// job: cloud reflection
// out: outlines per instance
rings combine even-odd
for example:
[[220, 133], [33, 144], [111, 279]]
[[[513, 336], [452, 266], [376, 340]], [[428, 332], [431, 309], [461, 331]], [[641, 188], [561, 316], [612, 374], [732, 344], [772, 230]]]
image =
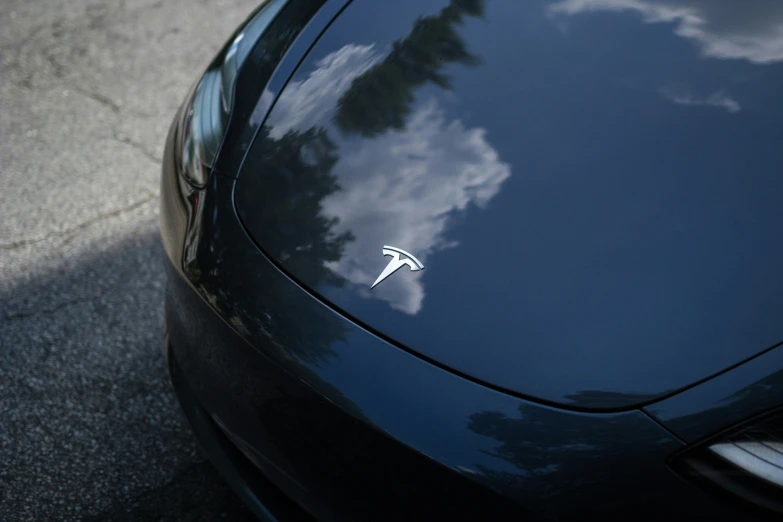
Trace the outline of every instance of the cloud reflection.
[[292, 129], [306, 129], [320, 124], [329, 113], [334, 111], [338, 100], [355, 79], [381, 60], [382, 54], [376, 51], [373, 45], [359, 45], [349, 44], [330, 54], [316, 63], [316, 68], [303, 80], [291, 82], [282, 93], [269, 118], [270, 134], [272, 138], [278, 139]]
[[674, 31], [678, 36], [695, 41], [705, 56], [726, 59], [744, 59], [753, 63], [767, 64], [783, 60], [783, 3], [778, 0], [691, 0], [686, 2], [669, 0], [560, 0], [549, 7], [550, 13], [570, 15], [598, 11], [610, 11], [615, 12], [630, 11], [639, 13], [647, 23], [675, 23]]
[[678, 105], [691, 106], [710, 106], [724, 109], [730, 113], [738, 113], [741, 109], [740, 104], [722, 91], [718, 91], [705, 98], [701, 99], [693, 97], [691, 93], [686, 90], [670, 88], [665, 88], [660, 91], [666, 99]]
[[[429, 100], [414, 110], [404, 131], [392, 131], [365, 143], [363, 147], [343, 154], [335, 169], [340, 172], [341, 183], [344, 189], [327, 197], [323, 202], [324, 214], [339, 218], [335, 231], [351, 230], [357, 239], [347, 246], [344, 257], [328, 266], [351, 282], [369, 288], [377, 276], [376, 270], [381, 243], [399, 246], [413, 253], [426, 265], [428, 256], [435, 251], [457, 245], [445, 238], [450, 218], [454, 212], [464, 211], [471, 203], [483, 208], [499, 192], [501, 184], [511, 175], [510, 165], [500, 161], [498, 154], [486, 140], [486, 131], [481, 128], [468, 128], [458, 119], [449, 121], [434, 99]], [[372, 295], [388, 301], [393, 308], [415, 315], [421, 308], [425, 296], [419, 273], [393, 279], [375, 288]]]
[[330, 219], [336, 218], [334, 229], [335, 234], [352, 232], [356, 239], [347, 245], [344, 254], [339, 260], [327, 262], [326, 266], [350, 282], [364, 287], [363, 296], [383, 299], [396, 309], [413, 315], [421, 309], [425, 293], [419, 273], [391, 279], [373, 290], [372, 294], [367, 290], [376, 278], [383, 244], [395, 245], [411, 252], [426, 265], [428, 255], [457, 244], [446, 239], [446, 230], [454, 213], [464, 211], [472, 204], [482, 209], [499, 192], [501, 184], [511, 175], [510, 166], [500, 160], [498, 153], [488, 142], [484, 128], [467, 128], [460, 119], [450, 119], [434, 98], [415, 104], [402, 129], [391, 129], [356, 146], [354, 137], [339, 130], [333, 122], [337, 102], [356, 78], [384, 58], [372, 45], [365, 46], [349, 44], [327, 55], [305, 79], [290, 84], [281, 95], [269, 119], [270, 136], [277, 139], [291, 131], [323, 125], [340, 152], [334, 171], [342, 188], [322, 200], [322, 215]]

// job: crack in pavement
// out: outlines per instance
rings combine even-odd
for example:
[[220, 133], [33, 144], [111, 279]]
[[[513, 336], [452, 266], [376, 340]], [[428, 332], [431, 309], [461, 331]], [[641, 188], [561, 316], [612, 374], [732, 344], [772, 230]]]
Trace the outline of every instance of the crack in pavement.
[[35, 310], [5, 314], [5, 320], [8, 321], [24, 319], [38, 315], [51, 315], [63, 309], [71, 306], [88, 302], [96, 298], [101, 296], [100, 292], [92, 295], [79, 297], [62, 302], [52, 307]]
[[0, 243], [0, 250], [9, 251], [18, 249], [33, 244], [44, 242], [54, 237], [67, 236], [101, 221], [122, 215], [138, 208], [149, 202], [158, 198], [157, 194], [148, 193], [148, 196], [125, 207], [101, 214], [80, 223], [72, 227], [52, 232], [40, 237], [23, 239], [15, 242], [5, 243]]
[[116, 114], [121, 114], [121, 106], [109, 98], [101, 94], [83, 88], [75, 84], [71, 84], [67, 86], [74, 91], [108, 108]]
[[159, 164], [164, 160], [156, 156], [145, 148], [144, 145], [134, 140], [129, 137], [119, 134], [115, 131], [113, 134], [113, 139], [119, 142], [127, 145], [135, 149], [140, 152], [146, 157], [157, 164]]

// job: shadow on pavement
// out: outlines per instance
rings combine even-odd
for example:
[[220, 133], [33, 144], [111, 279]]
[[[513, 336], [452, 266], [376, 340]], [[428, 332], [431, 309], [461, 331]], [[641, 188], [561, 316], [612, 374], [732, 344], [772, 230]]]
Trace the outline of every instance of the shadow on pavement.
[[200, 452], [174, 397], [165, 368], [161, 345], [164, 291], [163, 254], [156, 227], [148, 226], [147, 231], [125, 239], [72, 247], [86, 250], [58, 260], [58, 268], [14, 287], [0, 297], [0, 462], [0, 520], [146, 520], [187, 521], [224, 519], [253, 520], [250, 513]]

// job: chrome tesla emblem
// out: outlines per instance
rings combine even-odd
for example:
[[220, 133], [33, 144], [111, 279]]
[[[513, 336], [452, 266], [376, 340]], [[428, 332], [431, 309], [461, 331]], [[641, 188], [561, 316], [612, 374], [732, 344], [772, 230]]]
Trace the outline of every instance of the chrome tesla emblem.
[[[373, 288], [404, 265], [408, 265], [411, 271], [419, 271], [424, 269], [423, 264], [411, 254], [401, 249], [390, 246], [384, 246], [382, 251], [384, 256], [392, 256], [392, 258], [373, 284], [370, 288]], [[405, 258], [400, 258], [402, 254]]]

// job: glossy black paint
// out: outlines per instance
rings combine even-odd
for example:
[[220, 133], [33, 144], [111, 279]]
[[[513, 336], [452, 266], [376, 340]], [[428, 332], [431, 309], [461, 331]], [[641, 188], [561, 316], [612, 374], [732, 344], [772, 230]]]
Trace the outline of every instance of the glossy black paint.
[[278, 83], [281, 77], [287, 78], [299, 60], [282, 61], [285, 56], [302, 57], [314, 41], [349, 0], [294, 0], [287, 3], [253, 48], [237, 77], [232, 113], [224, 141], [231, 145], [223, 149], [213, 172], [235, 177], [260, 124], [281, 87]]
[[[618, 521], [633, 511], [635, 521], [703, 515], [713, 520], [735, 520], [745, 515], [719, 503], [667, 470], [666, 459], [683, 445], [640, 411], [592, 414], [564, 411], [509, 396], [456, 376], [393, 346], [337, 314], [284, 275], [254, 245], [230, 209], [234, 181], [216, 175], [197, 201], [196, 242], [185, 246], [196, 254], [182, 266], [171, 265], [165, 313], [173, 354], [193, 392], [210, 416], [238, 441], [258, 467], [285, 492], [319, 518], [362, 519], [437, 519], [438, 514], [459, 519], [498, 518], [504, 515], [518, 519], [543, 517], [562, 520], [599, 516]], [[176, 201], [177, 182], [163, 182], [164, 201]]]
[[[783, 146], [783, 67], [774, 29], [783, 17], [780, 3], [642, 1], [633, 3], [562, 1], [498, 2], [430, 0], [385, 3], [357, 1], [350, 4], [306, 56], [276, 102], [240, 170], [236, 204], [242, 219], [259, 245], [293, 278], [366, 327], [431, 361], [483, 383], [541, 401], [586, 410], [620, 410], [661, 399], [753, 357], [783, 340]], [[389, 260], [380, 253], [384, 244], [405, 248], [423, 261], [426, 271], [412, 273], [403, 269], [370, 291], [370, 286]]]
[[701, 385], [670, 398], [648, 406], [645, 411], [664, 424], [686, 442], [695, 442], [731, 427], [741, 421], [783, 405], [783, 347], [778, 347], [731, 371], [723, 374]]
[[[258, 109], [257, 118], [232, 118], [215, 172], [203, 190], [194, 189], [178, 176], [174, 164], [177, 115], [166, 146], [161, 191], [161, 236], [170, 262], [166, 314], [175, 387], [193, 423], [212, 459], [247, 500], [258, 482], [269, 481], [319, 519], [436, 519], [673, 520], [754, 521], [757, 516], [698, 489], [669, 470], [668, 460], [694, 442], [767, 409], [783, 404], [780, 390], [781, 348], [774, 349], [687, 391], [638, 410], [630, 406], [654, 399], [653, 393], [629, 394], [615, 379], [623, 365], [612, 357], [593, 388], [574, 387], [579, 397], [564, 398], [546, 391], [548, 381], [567, 388], [563, 375], [575, 371], [579, 346], [571, 347], [559, 363], [565, 370], [540, 366], [545, 359], [529, 354], [538, 374], [530, 377], [531, 396], [568, 405], [566, 410], [503, 392], [477, 382], [481, 368], [459, 375], [444, 368], [444, 360], [433, 361], [400, 347], [405, 338], [389, 338], [388, 318], [409, 315], [391, 309], [388, 302], [366, 297], [336, 267], [352, 240], [321, 212], [328, 197], [351, 188], [339, 174], [345, 152], [327, 146], [334, 136], [317, 128], [274, 138], [274, 125], [260, 126], [270, 99], [252, 102], [249, 94], [245, 103]], [[280, 50], [268, 93], [274, 98], [311, 45], [344, 3], [329, 0], [298, 35], [286, 35], [289, 52]], [[459, 237], [454, 255], [472, 242], [493, 239], [468, 232], [486, 224], [493, 209], [519, 193], [509, 188], [514, 173], [481, 211], [467, 207], [462, 218], [448, 222], [443, 237]], [[352, 26], [367, 36], [355, 45], [406, 35], [415, 14], [435, 15], [442, 3], [400, 3], [397, 14], [384, 13], [390, 32], [371, 35], [373, 19]], [[347, 34], [339, 23], [361, 1], [350, 5], [313, 49], [288, 87], [310, 69], [319, 49], [336, 47]], [[631, 367], [628, 379], [649, 391], [672, 379], [653, 367], [641, 373]], [[604, 19], [602, 23], [650, 30], [632, 12], [584, 14]], [[437, 285], [423, 278], [428, 297], [411, 319], [420, 336]], [[443, 51], [461, 58], [448, 66], [449, 75], [459, 79], [459, 67], [487, 68], [454, 48]], [[672, 366], [698, 363], [694, 356], [707, 350], [701, 345], [676, 356], [664, 345]], [[243, 82], [268, 76], [270, 65], [256, 60], [242, 70]], [[415, 85], [411, 92], [427, 91], [445, 104], [450, 95], [427, 81]], [[370, 117], [368, 136], [352, 138], [357, 150], [376, 139], [378, 119]], [[425, 277], [438, 268], [448, 251], [431, 254]], [[462, 284], [473, 286], [472, 272], [453, 273]], [[360, 111], [352, 111], [346, 127], [362, 125]], [[669, 37], [670, 26], [658, 25], [655, 41]], [[704, 111], [729, 109], [691, 104], [680, 108]], [[480, 122], [490, 130], [484, 138], [498, 148], [490, 122]], [[256, 130], [259, 136], [246, 159], [243, 152]], [[619, 410], [599, 413], [572, 411], [576, 408]], [[737, 350], [715, 356], [739, 361]], [[442, 306], [457, 306], [452, 287], [450, 301], [439, 300]], [[488, 11], [482, 24], [499, 20]], [[485, 321], [491, 310], [485, 306], [478, 320]], [[463, 15], [462, 31], [475, 16]], [[602, 43], [591, 22], [585, 26]], [[221, 429], [205, 436], [206, 425]], [[244, 226], [234, 204], [242, 205]], [[466, 10], [476, 3], [454, 2]], [[693, 65], [692, 55], [679, 58]], [[258, 220], [247, 220], [250, 209]], [[770, 104], [769, 119], [777, 116]], [[234, 461], [243, 452], [243, 465]], [[458, 341], [450, 348], [465, 349]]]
[[253, 465], [231, 441], [205, 409], [200, 404], [170, 349], [168, 335], [164, 335], [164, 350], [172, 383], [176, 391], [183, 412], [197, 436], [199, 443], [226, 480], [258, 519], [264, 522], [274, 522], [287, 520], [305, 522], [313, 520], [302, 508], [286, 495], [268, 478], [258, 471], [257, 467]]

